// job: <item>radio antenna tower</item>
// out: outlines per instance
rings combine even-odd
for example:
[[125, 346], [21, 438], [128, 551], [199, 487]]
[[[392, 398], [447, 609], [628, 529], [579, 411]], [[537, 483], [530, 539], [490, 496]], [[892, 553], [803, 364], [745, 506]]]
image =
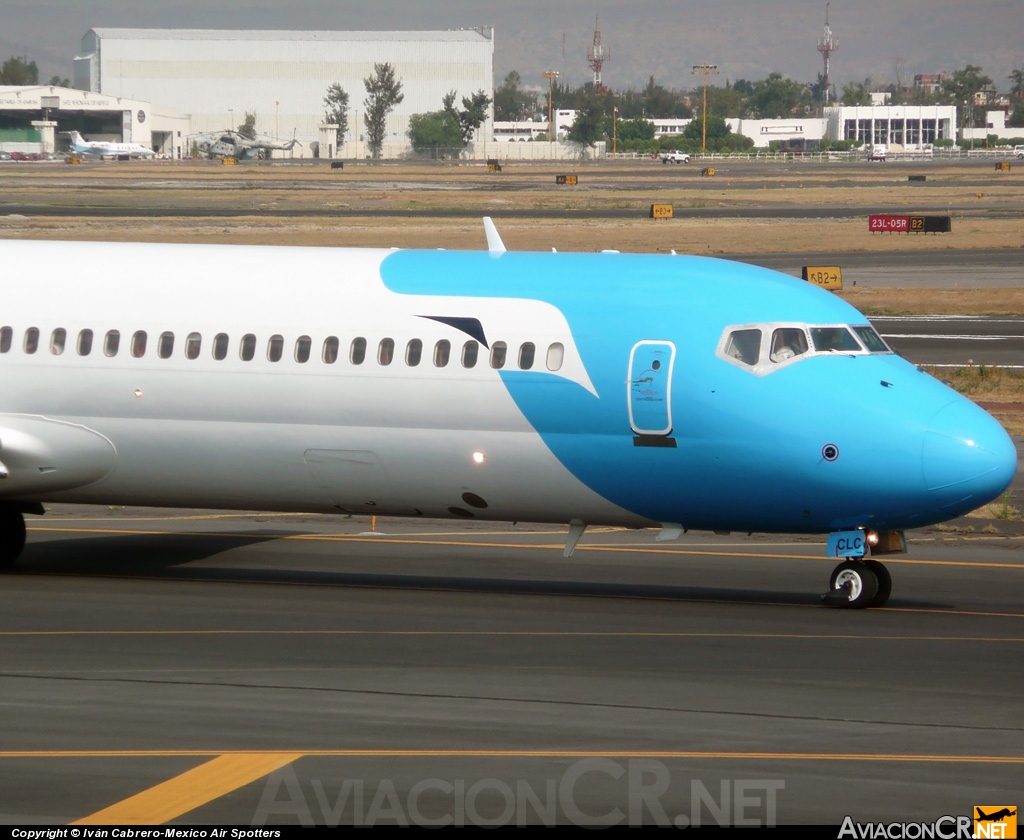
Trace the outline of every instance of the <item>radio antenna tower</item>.
[[830, 61], [831, 54], [838, 50], [839, 45], [838, 40], [834, 37], [829, 25], [829, 9], [830, 3], [826, 3], [826, 18], [822, 35], [817, 42], [817, 50], [822, 54], [824, 62], [824, 73], [822, 82], [823, 98], [824, 106], [828, 105], [831, 84], [829, 79]]
[[611, 58], [611, 49], [602, 45], [602, 37], [599, 25], [599, 17], [595, 16], [595, 28], [592, 45], [587, 52], [588, 63], [594, 74], [593, 82], [595, 93], [603, 93], [605, 89], [602, 83], [601, 74], [603, 64]]

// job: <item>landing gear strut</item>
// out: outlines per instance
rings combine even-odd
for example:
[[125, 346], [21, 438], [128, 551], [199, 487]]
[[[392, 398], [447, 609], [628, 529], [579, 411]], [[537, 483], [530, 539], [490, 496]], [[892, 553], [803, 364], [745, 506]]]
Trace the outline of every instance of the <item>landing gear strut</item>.
[[891, 577], [885, 566], [876, 560], [849, 558], [836, 567], [830, 578], [829, 592], [825, 597], [826, 603], [840, 607], [858, 609], [883, 606], [891, 594], [892, 584]]
[[26, 529], [24, 517], [20, 510], [10, 505], [0, 505], [0, 567], [10, 566], [18, 558], [24, 547], [26, 539]]

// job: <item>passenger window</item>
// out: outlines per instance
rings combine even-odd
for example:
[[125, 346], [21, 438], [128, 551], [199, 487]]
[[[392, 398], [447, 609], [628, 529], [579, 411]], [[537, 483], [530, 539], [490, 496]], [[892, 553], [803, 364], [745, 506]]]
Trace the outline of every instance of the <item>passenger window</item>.
[[240, 345], [240, 357], [242, 361], [250, 361], [255, 357], [256, 343], [256, 338], [254, 334], [245, 334], [241, 340]]
[[413, 339], [408, 342], [406, 350], [405, 359], [407, 365], [411, 367], [418, 366], [421, 360], [422, 354], [422, 341], [418, 339]]
[[6, 353], [10, 351], [12, 345], [13, 333], [13, 329], [9, 326], [4, 326], [0, 331], [0, 353]]
[[79, 334], [77, 344], [77, 353], [81, 356], [88, 356], [91, 352], [93, 341], [93, 331], [89, 329], [82, 329]]
[[507, 351], [507, 346], [505, 342], [496, 342], [491, 346], [490, 361], [490, 366], [495, 369], [500, 369], [505, 366]]
[[185, 355], [187, 359], [194, 360], [199, 357], [201, 350], [202, 338], [200, 333], [196, 332], [192, 332], [187, 336], [185, 344]]
[[330, 335], [324, 342], [322, 352], [322, 359], [325, 364], [335, 364], [338, 358], [339, 348], [339, 338]]
[[521, 345], [518, 358], [519, 368], [523, 370], [529, 370], [533, 367], [535, 359], [535, 344], [527, 342]]
[[39, 333], [39, 329], [34, 327], [27, 329], [25, 334], [23, 347], [26, 354], [33, 354], [38, 350]]
[[312, 342], [310, 336], [304, 335], [297, 338], [294, 357], [296, 362], [301, 363], [307, 363], [310, 357], [311, 347]]
[[283, 336], [276, 334], [269, 337], [267, 349], [267, 357], [269, 361], [274, 362], [280, 361], [283, 355]]
[[757, 365], [759, 358], [761, 338], [762, 334], [760, 329], [744, 329], [733, 331], [730, 335], [725, 351], [727, 355], [751, 366]]
[[808, 346], [804, 330], [797, 328], [781, 328], [775, 330], [772, 337], [770, 359], [774, 362], [782, 362], [808, 352]]
[[63, 328], [57, 328], [51, 333], [50, 348], [51, 355], [60, 355], [64, 352], [66, 340], [66, 330]]
[[145, 355], [147, 340], [147, 332], [139, 330], [135, 332], [132, 337], [130, 351], [132, 356], [136, 358], [141, 358]]
[[359, 365], [363, 363], [365, 359], [367, 344], [366, 338], [358, 337], [352, 341], [350, 349], [350, 362], [354, 365]]
[[560, 343], [554, 343], [549, 346], [547, 353], [546, 362], [547, 370], [554, 371], [558, 371], [562, 366], [564, 358], [564, 346]]
[[811, 337], [815, 350], [819, 352], [857, 352], [862, 349], [851, 333], [844, 327], [820, 327], [811, 329]]
[[855, 326], [853, 329], [867, 350], [873, 353], [888, 353], [892, 351], [889, 348], [873, 328], [869, 326]]
[[111, 330], [106, 333], [104, 344], [104, 354], [108, 357], [115, 357], [119, 350], [120, 335], [118, 330]]
[[377, 360], [380, 365], [385, 366], [390, 365], [393, 359], [394, 353], [394, 339], [386, 338], [380, 341], [377, 354]]
[[462, 352], [462, 365], [466, 368], [473, 368], [477, 364], [479, 349], [479, 344], [475, 341], [467, 341], [464, 345]]
[[228, 354], [229, 346], [229, 335], [222, 333], [215, 335], [213, 342], [213, 357], [217, 360], [224, 360]]
[[449, 364], [451, 346], [449, 340], [441, 340], [436, 343], [434, 350], [433, 359], [434, 366], [440, 368], [445, 367]]
[[164, 359], [170, 358], [173, 352], [174, 342], [174, 334], [171, 332], [165, 332], [160, 335], [158, 342], [158, 354], [159, 358]]

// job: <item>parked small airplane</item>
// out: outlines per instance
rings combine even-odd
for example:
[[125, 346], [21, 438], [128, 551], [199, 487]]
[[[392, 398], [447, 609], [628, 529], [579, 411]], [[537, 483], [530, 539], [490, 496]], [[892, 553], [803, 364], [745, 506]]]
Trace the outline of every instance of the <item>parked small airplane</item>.
[[195, 135], [191, 138], [199, 152], [210, 157], [228, 157], [238, 159], [264, 158], [270, 150], [290, 150], [300, 143], [296, 139], [280, 141], [265, 135], [257, 135], [251, 139], [236, 131], [226, 129], [226, 131]]
[[67, 132], [71, 138], [71, 151], [77, 155], [86, 155], [104, 157], [119, 157], [126, 156], [136, 158], [148, 158], [157, 156], [154, 151], [138, 143], [119, 143], [108, 141], [86, 141], [78, 131]]
[[[660, 528], [659, 540], [693, 530], [828, 534], [827, 554], [841, 560], [830, 578], [829, 602], [848, 607], [880, 606], [891, 594], [890, 573], [872, 555], [906, 551], [902, 530], [960, 517], [1002, 494], [1016, 472], [1017, 452], [1003, 428], [984, 410], [890, 351], [862, 314], [834, 295], [795, 278], [746, 264], [690, 256], [506, 252], [494, 224], [486, 219], [487, 252], [198, 245], [0, 241], [5, 282], [0, 327], [0, 566], [15, 561], [25, 543], [24, 513], [43, 513], [42, 502], [192, 507], [568, 523], [567, 555], [590, 524]], [[46, 265], [47, 283], [19, 282]]]

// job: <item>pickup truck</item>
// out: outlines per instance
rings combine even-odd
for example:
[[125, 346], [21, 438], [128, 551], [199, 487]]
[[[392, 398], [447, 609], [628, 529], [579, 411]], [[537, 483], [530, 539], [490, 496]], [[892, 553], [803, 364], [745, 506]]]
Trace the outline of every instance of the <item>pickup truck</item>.
[[678, 150], [673, 150], [661, 154], [660, 159], [663, 164], [672, 163], [690, 163], [690, 155]]

